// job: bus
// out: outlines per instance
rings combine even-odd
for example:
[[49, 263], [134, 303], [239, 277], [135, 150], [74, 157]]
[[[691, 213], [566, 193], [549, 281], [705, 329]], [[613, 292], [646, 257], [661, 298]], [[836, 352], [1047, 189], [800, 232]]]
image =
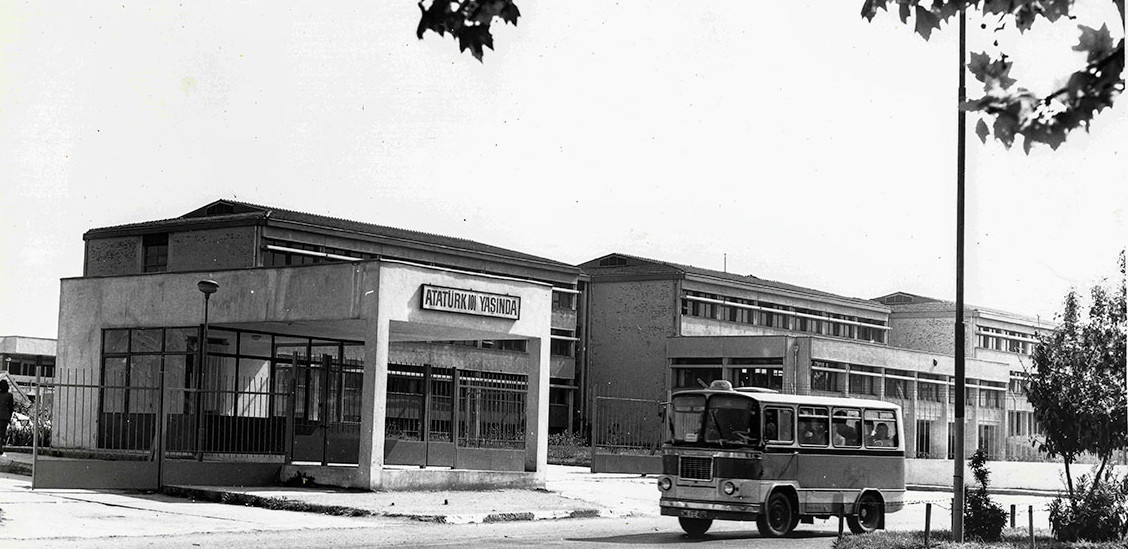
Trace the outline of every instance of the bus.
[[662, 454], [662, 474], [658, 479], [661, 515], [676, 516], [683, 530], [691, 536], [702, 536], [716, 520], [756, 521], [759, 532], [766, 537], [788, 536], [800, 522], [811, 524], [815, 518], [845, 517], [852, 532], [863, 533], [884, 528], [885, 513], [900, 511], [904, 500], [904, 439], [901, 407], [878, 400], [783, 394], [760, 388], [733, 388], [729, 381], [717, 380], [706, 389], [680, 391], [672, 395], [666, 414], [667, 435]]

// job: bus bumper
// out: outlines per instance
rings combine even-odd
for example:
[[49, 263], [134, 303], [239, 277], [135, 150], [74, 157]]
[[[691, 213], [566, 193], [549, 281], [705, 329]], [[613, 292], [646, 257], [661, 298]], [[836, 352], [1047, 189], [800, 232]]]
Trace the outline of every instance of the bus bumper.
[[719, 503], [700, 501], [663, 498], [660, 501], [660, 511], [661, 515], [691, 518], [750, 521], [756, 519], [760, 510], [760, 503], [739, 504]]

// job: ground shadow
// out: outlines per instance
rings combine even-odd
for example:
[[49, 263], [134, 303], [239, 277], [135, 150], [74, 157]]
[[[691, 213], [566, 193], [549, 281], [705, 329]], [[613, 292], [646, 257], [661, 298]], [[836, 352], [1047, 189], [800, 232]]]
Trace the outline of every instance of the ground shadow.
[[768, 538], [762, 536], [754, 531], [728, 531], [712, 533], [708, 533], [700, 537], [691, 537], [681, 532], [654, 532], [598, 537], [576, 537], [564, 538], [568, 541], [584, 543], [598, 543], [636, 545], [654, 545], [700, 543], [706, 543], [720, 541], [745, 540], [761, 546], [775, 546], [789, 539], [804, 539], [837, 537], [837, 533], [831, 532], [807, 531], [796, 531], [785, 538]]

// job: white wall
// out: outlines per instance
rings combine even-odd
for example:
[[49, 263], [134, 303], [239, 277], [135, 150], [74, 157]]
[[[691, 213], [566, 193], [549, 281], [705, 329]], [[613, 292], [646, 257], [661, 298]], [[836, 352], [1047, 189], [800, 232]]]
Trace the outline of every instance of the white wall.
[[[1061, 463], [1037, 462], [1010, 462], [990, 461], [987, 465], [990, 472], [989, 489], [1065, 490], [1064, 467]], [[907, 485], [952, 486], [954, 464], [950, 460], [906, 459], [905, 476]], [[1070, 469], [1075, 482], [1082, 474], [1091, 474], [1096, 468], [1092, 465], [1073, 465]], [[975, 482], [970, 470], [965, 466], [965, 485], [974, 486]], [[1122, 475], [1128, 471], [1127, 466], [1116, 466], [1116, 473]]]

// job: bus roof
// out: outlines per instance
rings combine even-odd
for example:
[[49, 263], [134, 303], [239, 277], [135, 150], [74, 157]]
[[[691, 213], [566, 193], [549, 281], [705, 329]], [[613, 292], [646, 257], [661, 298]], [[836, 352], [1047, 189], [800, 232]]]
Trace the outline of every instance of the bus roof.
[[703, 389], [697, 390], [686, 390], [675, 392], [675, 396], [679, 394], [720, 394], [737, 395], [749, 398], [759, 402], [768, 403], [798, 405], [809, 405], [862, 407], [872, 409], [878, 409], [901, 410], [899, 405], [879, 400], [825, 396], [784, 394], [765, 392], [753, 392], [743, 391], [738, 388], [732, 391]]

